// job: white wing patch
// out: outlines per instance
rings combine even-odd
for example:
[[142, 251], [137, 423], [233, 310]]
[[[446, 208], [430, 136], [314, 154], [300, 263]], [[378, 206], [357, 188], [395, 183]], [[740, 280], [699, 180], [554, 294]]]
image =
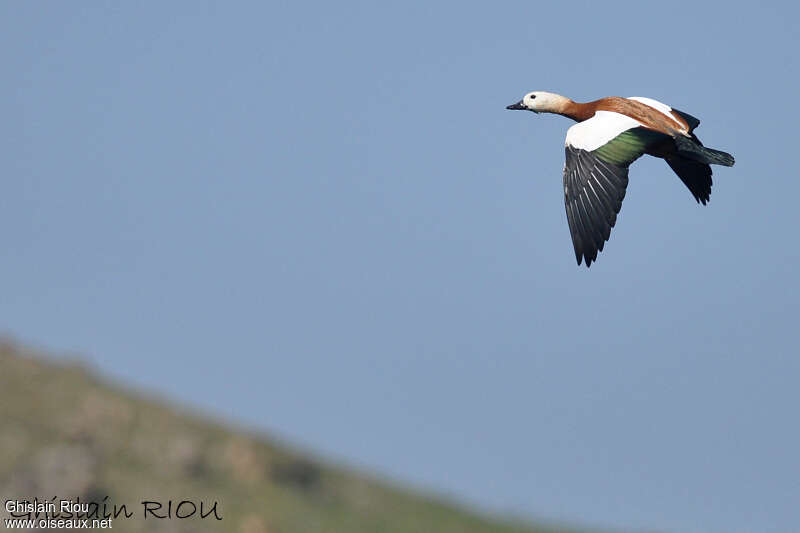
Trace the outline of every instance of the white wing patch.
[[622, 114], [610, 111], [597, 111], [592, 118], [574, 125], [568, 129], [565, 144], [570, 146], [588, 151], [592, 151], [604, 145], [626, 130], [642, 126], [641, 122]]

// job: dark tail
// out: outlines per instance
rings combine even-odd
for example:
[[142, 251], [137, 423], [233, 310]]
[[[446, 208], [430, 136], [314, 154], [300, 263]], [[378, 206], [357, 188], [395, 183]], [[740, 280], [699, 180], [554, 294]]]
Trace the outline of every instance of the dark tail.
[[705, 147], [689, 138], [679, 134], [674, 137], [676, 147], [679, 154], [689, 159], [703, 163], [727, 166], [733, 166], [735, 161], [732, 155], [725, 152]]

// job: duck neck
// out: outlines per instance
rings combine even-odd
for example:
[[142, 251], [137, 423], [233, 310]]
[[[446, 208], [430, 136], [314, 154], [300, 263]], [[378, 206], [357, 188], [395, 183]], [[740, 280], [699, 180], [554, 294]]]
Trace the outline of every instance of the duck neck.
[[581, 103], [575, 102], [566, 98], [562, 105], [560, 105], [558, 110], [555, 111], [556, 113], [574, 120], [577, 122], [581, 122], [590, 118], [595, 114], [595, 107], [589, 103]]

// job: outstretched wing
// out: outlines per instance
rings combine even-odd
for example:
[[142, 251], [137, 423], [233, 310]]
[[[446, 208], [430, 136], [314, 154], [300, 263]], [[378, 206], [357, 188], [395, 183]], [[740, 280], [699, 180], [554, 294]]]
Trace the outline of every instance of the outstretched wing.
[[690, 133], [699, 126], [700, 120], [693, 116], [681, 111], [674, 108], [670, 108], [672, 112], [677, 114], [685, 120], [689, 126], [689, 131]]
[[712, 170], [709, 164], [699, 162], [676, 155], [669, 155], [664, 158], [670, 167], [678, 176], [690, 191], [698, 203], [707, 204], [710, 199], [710, 195], [713, 183], [712, 174]]
[[628, 183], [628, 168], [607, 163], [594, 153], [566, 145], [566, 161], [563, 180], [567, 218], [578, 265], [584, 258], [587, 268], [595, 260], [609, 238], [622, 204]]
[[648, 147], [664, 139], [665, 135], [646, 128], [633, 118], [613, 112], [598, 111], [595, 116], [570, 128], [567, 134], [565, 153], [566, 159], [563, 178], [566, 210], [569, 227], [578, 264], [584, 260], [588, 268], [609, 239], [611, 230], [614, 226], [626, 192], [629, 165], [645, 153]]

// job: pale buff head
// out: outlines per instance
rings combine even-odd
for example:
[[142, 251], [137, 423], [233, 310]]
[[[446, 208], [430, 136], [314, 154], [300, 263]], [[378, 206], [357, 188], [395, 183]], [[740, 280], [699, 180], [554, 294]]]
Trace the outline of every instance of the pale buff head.
[[520, 110], [527, 110], [535, 112], [558, 113], [562, 112], [571, 100], [563, 96], [549, 92], [539, 91], [534, 91], [526, 94], [518, 103], [507, 106], [507, 109]]

